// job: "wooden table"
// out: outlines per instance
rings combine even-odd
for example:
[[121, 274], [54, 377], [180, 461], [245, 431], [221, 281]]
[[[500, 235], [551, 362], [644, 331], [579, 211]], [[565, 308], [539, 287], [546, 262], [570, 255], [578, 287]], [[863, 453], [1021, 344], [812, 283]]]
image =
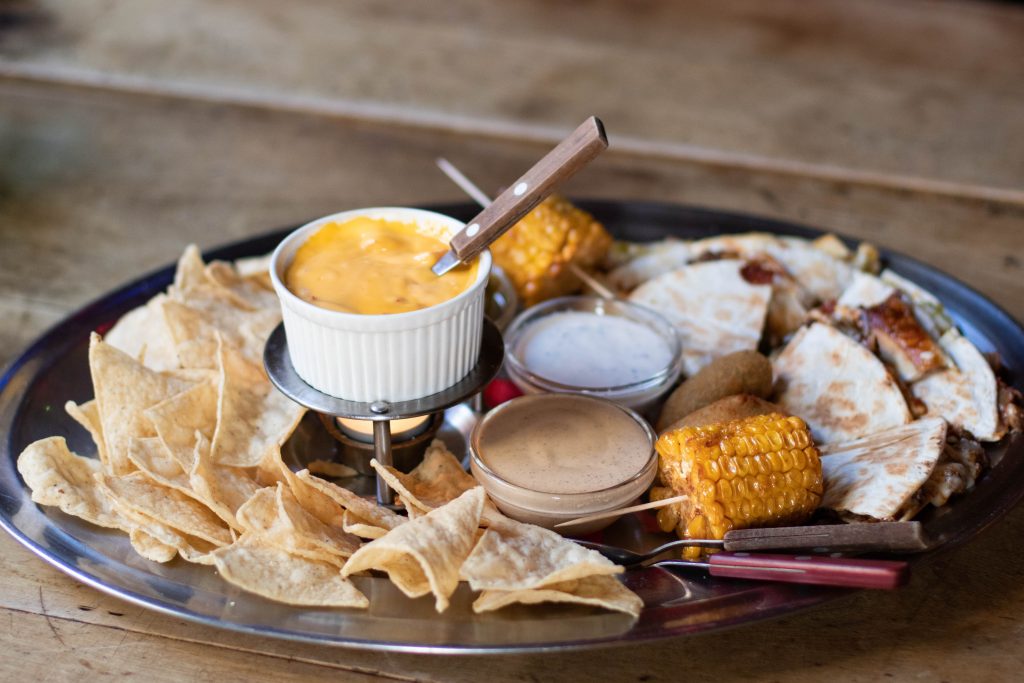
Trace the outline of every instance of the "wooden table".
[[[462, 197], [432, 166], [436, 155], [447, 155], [486, 188], [512, 179], [585, 115], [598, 113], [609, 127], [613, 148], [567, 188], [576, 196], [668, 200], [794, 219], [911, 253], [966, 280], [1022, 319], [1024, 308], [1024, 7], [970, 2], [758, 2], [542, 2], [396, 2], [79, 0], [15, 1], [0, 6], [0, 364], [8, 362], [37, 334], [75, 308], [127, 279], [174, 259], [189, 240], [207, 247], [347, 207], [457, 200]], [[855, 680], [1010, 680], [1024, 668], [1024, 562], [1016, 544], [1024, 532], [1024, 510], [1018, 510], [969, 546], [940, 556], [919, 570], [911, 586], [893, 594], [862, 593], [813, 612], [733, 631], [637, 648], [557, 655], [452, 658], [368, 653], [250, 638], [188, 624], [124, 604], [66, 578], [5, 537], [0, 538], [0, 610], [7, 615], [0, 678], [51, 681], [135, 674], [145, 680], [291, 680], [337, 674], [356, 680], [715, 680], [753, 677], [782, 681]]]

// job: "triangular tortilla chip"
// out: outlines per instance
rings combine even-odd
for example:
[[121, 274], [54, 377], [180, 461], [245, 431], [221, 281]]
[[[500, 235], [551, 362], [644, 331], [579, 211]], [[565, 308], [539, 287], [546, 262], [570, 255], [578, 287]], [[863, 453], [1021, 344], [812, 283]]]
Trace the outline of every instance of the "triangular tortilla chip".
[[286, 485], [280, 484], [273, 488], [265, 488], [258, 491], [238, 510], [238, 518], [244, 530], [248, 533], [263, 537], [271, 544], [306, 558], [332, 562], [340, 567], [344, 565], [344, 560], [353, 554], [361, 545], [359, 539], [337, 527], [323, 524], [300, 506]]
[[882, 362], [867, 349], [831, 326], [817, 323], [800, 330], [773, 361], [776, 402], [786, 413], [800, 417], [809, 425], [816, 443], [833, 443], [847, 441], [892, 427], [909, 423], [912, 417], [899, 387]]
[[103, 436], [106, 444], [109, 470], [115, 474], [124, 474], [135, 470], [127, 455], [131, 438], [156, 436], [154, 429], [144, 414], [144, 410], [190, 387], [189, 382], [150, 370], [127, 355], [104, 342], [94, 333], [91, 338], [89, 353], [90, 367]]
[[207, 281], [220, 288], [231, 300], [238, 307], [250, 310], [277, 310], [280, 305], [278, 297], [272, 290], [268, 290], [256, 281], [242, 276], [230, 264], [220, 261], [213, 261], [206, 266], [205, 273]]
[[179, 367], [178, 358], [173, 337], [164, 317], [162, 307], [167, 298], [166, 294], [158, 294], [143, 306], [136, 308], [122, 316], [104, 337], [103, 340], [144, 364], [148, 368], [158, 371], [172, 370]]
[[193, 459], [196, 441], [195, 432], [200, 432], [208, 439], [212, 439], [217, 425], [217, 388], [212, 382], [202, 382], [147, 409], [145, 413], [168, 452], [179, 464], [184, 472], [190, 471], [193, 466]]
[[939, 341], [940, 346], [952, 359], [956, 367], [935, 372], [914, 383], [911, 390], [914, 395], [923, 401], [927, 409], [927, 415], [945, 418], [951, 425], [968, 431], [980, 441], [998, 441], [1005, 433], [1005, 426], [1001, 424], [998, 406], [998, 384], [993, 370], [981, 352], [965, 337], [954, 328], [948, 331]]
[[237, 467], [257, 467], [267, 454], [283, 444], [296, 428], [305, 411], [304, 407], [296, 403], [274, 388], [264, 374], [261, 367], [254, 366], [225, 344], [221, 344], [219, 352], [220, 382], [218, 393], [217, 425], [212, 442], [212, 457], [214, 462]]
[[411, 505], [423, 512], [428, 512], [453, 500], [466, 491], [479, 486], [473, 476], [466, 472], [458, 461], [441, 440], [435, 439], [426, 450], [423, 461], [407, 474], [403, 473], [392, 467], [384, 466], [373, 459], [370, 464], [378, 473], [402, 498], [407, 507]]
[[65, 411], [79, 424], [89, 432], [96, 446], [99, 459], [103, 463], [107, 462], [106, 446], [102, 432], [102, 428], [99, 417], [98, 406], [94, 399], [78, 405], [72, 401], [65, 402]]
[[442, 613], [449, 605], [449, 598], [458, 586], [460, 567], [473, 548], [486, 495], [482, 488], [478, 487], [465, 493], [455, 500], [421, 517], [401, 525], [384, 536], [365, 545], [350, 558], [342, 572], [347, 576], [359, 571], [375, 569], [387, 572], [392, 582], [409, 597], [417, 597], [432, 592], [435, 597], [435, 609]]
[[155, 562], [164, 563], [171, 561], [177, 554], [176, 548], [160, 541], [153, 536], [140, 529], [133, 529], [129, 534], [130, 542], [134, 550], [144, 558]]
[[[304, 470], [297, 473], [298, 485], [310, 488], [329, 498], [348, 513], [342, 523], [345, 530], [364, 538], [377, 538], [406, 522], [407, 518], [362, 497], [350, 490], [319, 478]], [[350, 526], [354, 529], [346, 528]]]
[[302, 558], [262, 542], [259, 538], [246, 535], [230, 546], [217, 550], [212, 557], [219, 573], [228, 582], [269, 599], [288, 604], [302, 606], [367, 608], [369, 603], [365, 596], [349, 581], [342, 576], [338, 568], [331, 564]]
[[38, 504], [56, 506], [66, 513], [103, 527], [130, 530], [130, 526], [116, 510], [97, 485], [94, 477], [102, 473], [101, 463], [97, 460], [76, 455], [68, 449], [65, 439], [61, 437], [50, 437], [31, 443], [18, 457], [17, 468], [31, 492], [31, 499]]
[[236, 529], [241, 529], [235, 515], [238, 509], [254, 494], [261, 488], [250, 471], [216, 464], [212, 461], [210, 442], [203, 434], [196, 432], [195, 437], [196, 441], [192, 468], [189, 473], [189, 482], [195, 496], [230, 526]]
[[156, 437], [131, 438], [128, 454], [129, 458], [136, 467], [154, 481], [162, 485], [178, 490], [187, 495], [194, 497], [188, 476], [176, 460], [170, 457], [160, 438]]
[[589, 605], [628, 614], [635, 618], [639, 617], [643, 604], [641, 598], [624, 586], [614, 577], [598, 575], [551, 585], [538, 589], [528, 589], [512, 591], [492, 590], [484, 591], [473, 604], [473, 612], [480, 613], [496, 610], [514, 603], [530, 604], [545, 603], [569, 603]]
[[687, 375], [693, 375], [715, 358], [737, 351], [756, 349], [762, 334], [772, 290], [770, 285], [751, 284], [740, 273], [745, 262], [734, 260], [721, 260], [692, 264], [673, 270], [643, 284], [630, 295], [630, 301], [650, 307], [663, 315], [674, 325], [680, 336], [682, 345], [683, 369]]
[[907, 502], [928, 479], [944, 449], [946, 437], [946, 422], [940, 418], [924, 418], [903, 426], [899, 426], [845, 443], [824, 446], [820, 448], [823, 478], [825, 488], [821, 507], [884, 520], [896, 519]]
[[99, 479], [105, 492], [119, 507], [136, 512], [164, 524], [181, 533], [201, 539], [216, 545], [229, 545], [232, 541], [231, 533], [220, 518], [202, 504], [180, 492], [158, 484], [139, 471], [122, 477], [104, 476]]
[[596, 552], [571, 541], [552, 531], [533, 525], [508, 520], [488, 528], [460, 569], [460, 577], [470, 583], [473, 590], [501, 590], [506, 591], [532, 589], [594, 575], [608, 575], [620, 573], [624, 570]]
[[[143, 557], [156, 561], [165, 561], [158, 558], [168, 555], [166, 548], [171, 548], [186, 561], [205, 565], [212, 565], [211, 552], [219, 546], [198, 538], [185, 534], [134, 509], [125, 507], [122, 503], [115, 501], [115, 506], [132, 524], [130, 539], [134, 548], [140, 552], [147, 550], [150, 554]], [[149, 543], [143, 538], [139, 538], [140, 534], [153, 540]], [[142, 551], [137, 544], [142, 544]], [[166, 546], [162, 548], [155, 544]]]
[[309, 559], [334, 563], [340, 569], [344, 564], [345, 558], [322, 550], [306, 540], [295, 535], [292, 526], [288, 520], [280, 514], [277, 495], [278, 486], [260, 489], [238, 509], [236, 515], [245, 535], [259, 537], [262, 542], [275, 546], [292, 554]]
[[195, 244], [188, 244], [178, 261], [171, 292], [187, 292], [206, 283], [205, 266], [200, 250]]

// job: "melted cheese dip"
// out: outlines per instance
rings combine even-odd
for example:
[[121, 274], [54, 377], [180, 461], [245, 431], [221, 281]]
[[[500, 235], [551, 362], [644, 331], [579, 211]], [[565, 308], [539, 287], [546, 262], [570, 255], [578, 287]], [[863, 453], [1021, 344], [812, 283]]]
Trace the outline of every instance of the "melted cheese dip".
[[285, 283], [288, 289], [302, 299], [319, 307], [343, 312], [369, 315], [403, 313], [430, 307], [453, 298], [470, 287], [477, 275], [477, 263], [460, 266], [438, 278], [430, 269], [449, 247], [439, 239], [419, 233], [415, 224], [362, 216], [339, 223], [328, 223], [315, 232], [297, 251], [285, 274]]

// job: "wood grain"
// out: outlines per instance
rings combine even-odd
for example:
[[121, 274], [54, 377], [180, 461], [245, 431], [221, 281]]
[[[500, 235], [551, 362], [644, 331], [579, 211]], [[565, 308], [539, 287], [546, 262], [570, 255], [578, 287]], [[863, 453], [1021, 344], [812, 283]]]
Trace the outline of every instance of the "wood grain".
[[702, 163], [839, 178], [845, 171], [849, 181], [980, 195], [994, 187], [1018, 196], [1024, 171], [1024, 86], [1019, 66], [1024, 60], [1024, 8], [961, 2], [820, 0], [809, 7], [799, 0], [676, 3], [615, 0], [578, 3], [536, 0], [508, 3], [459, 0], [444, 3], [356, 0], [347, 2], [250, 0], [90, 0], [16, 3], [0, 33], [0, 73], [140, 90], [252, 102], [432, 128], [557, 141], [584, 115], [597, 112], [609, 124], [614, 145]]
[[[8, 164], [0, 165], [0, 241], [0, 297], [25, 297], [67, 310], [175, 258], [189, 241], [207, 247], [356, 206], [465, 200], [432, 163], [445, 154], [486, 190], [507, 184], [547, 151], [546, 146], [335, 120], [327, 117], [153, 97], [99, 93], [92, 90], [0, 81], [0, 130], [18, 130], [5, 144]], [[708, 168], [617, 153], [612, 148], [567, 184], [566, 191], [581, 196], [674, 201], [791, 219], [901, 250], [963, 278], [1024, 320], [1024, 231], [1020, 231], [1024, 208], [846, 185], [812, 179]]]

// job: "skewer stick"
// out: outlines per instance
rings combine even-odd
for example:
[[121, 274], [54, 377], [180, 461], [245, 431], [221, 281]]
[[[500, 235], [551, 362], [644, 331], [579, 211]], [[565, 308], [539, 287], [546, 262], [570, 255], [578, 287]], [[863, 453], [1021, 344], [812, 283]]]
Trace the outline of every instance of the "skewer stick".
[[688, 495], [681, 495], [669, 498], [602, 513], [598, 513], [581, 517], [554, 525], [554, 528], [561, 528], [620, 516], [634, 512], [665, 507], [672, 504], [682, 502], [688, 499]]
[[[436, 164], [443, 173], [466, 194], [483, 208], [489, 205], [492, 200], [477, 186], [456, 167], [443, 157], [436, 158]], [[569, 268], [577, 277], [601, 297], [605, 299], [615, 299], [616, 295], [592, 276], [574, 264], [570, 263]]]

